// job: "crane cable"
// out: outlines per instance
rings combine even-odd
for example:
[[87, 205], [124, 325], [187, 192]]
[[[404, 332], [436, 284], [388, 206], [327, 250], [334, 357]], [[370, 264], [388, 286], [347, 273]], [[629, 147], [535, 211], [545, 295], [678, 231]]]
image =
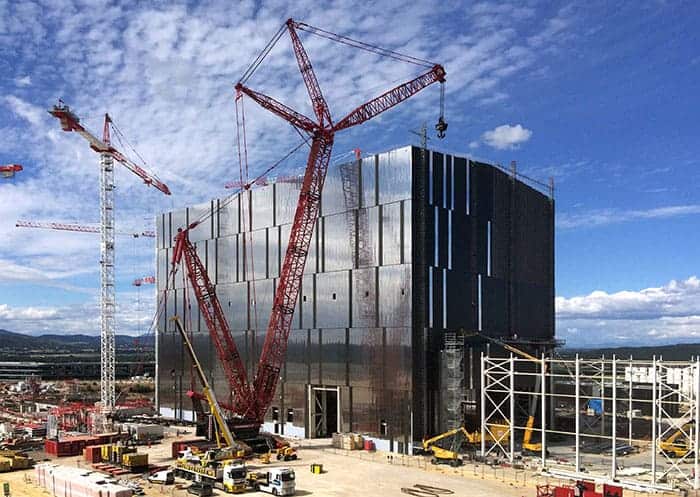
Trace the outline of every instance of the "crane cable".
[[110, 118], [109, 123], [112, 129], [115, 133], [115, 136], [119, 142], [122, 149], [124, 148], [128, 148], [136, 155], [143, 165], [145, 170], [147, 170], [148, 174], [160, 182], [160, 179], [151, 169], [147, 162], [138, 152], [131, 144], [124, 134], [120, 130], [116, 125]]
[[[242, 96], [238, 94], [235, 100], [236, 114], [236, 122], [238, 153], [239, 161], [239, 179], [241, 184], [250, 185], [249, 180], [249, 171], [247, 151], [247, 141], [245, 119], [245, 111]], [[254, 249], [252, 229], [252, 218], [250, 224], [250, 231], [246, 227], [246, 219], [247, 215], [241, 215], [242, 223], [242, 235], [244, 243], [244, 267], [246, 272], [250, 264], [250, 275], [247, 279], [252, 282], [252, 303], [254, 322], [254, 329], [258, 330], [258, 316], [254, 259]], [[252, 202], [252, 195], [248, 186], [248, 195], [247, 210], [250, 211]], [[248, 239], [250, 250], [245, 250], [246, 234]], [[240, 119], [239, 116], [239, 101], [240, 103]], [[249, 308], [252, 306], [249, 298]]]
[[[294, 27], [301, 30], [325, 39], [356, 48], [381, 56], [416, 65], [429, 68], [437, 65], [430, 61], [391, 50], [387, 49], [328, 31], [308, 24], [303, 22], [294, 22]], [[244, 84], [248, 81], [266, 58], [282, 36], [287, 26], [286, 21], [278, 30], [273, 37], [249, 66], [240, 79], [239, 83]]]
[[333, 41], [366, 51], [378, 55], [383, 56], [407, 63], [429, 68], [437, 65], [432, 62], [405, 54], [387, 49], [351, 38], [346, 36], [336, 34], [302, 22], [296, 22], [295, 27], [311, 34]]

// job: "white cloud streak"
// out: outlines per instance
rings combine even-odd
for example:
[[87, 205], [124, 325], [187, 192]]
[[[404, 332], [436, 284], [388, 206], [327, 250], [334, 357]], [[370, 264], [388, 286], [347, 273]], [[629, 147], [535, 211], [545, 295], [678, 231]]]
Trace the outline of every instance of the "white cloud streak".
[[700, 205], [694, 204], [689, 205], [683, 205], [660, 207], [642, 210], [603, 209], [573, 214], [569, 213], [562, 213], [557, 215], [557, 227], [560, 229], [590, 228], [643, 220], [658, 219], [665, 219], [684, 216], [700, 214]]
[[595, 291], [587, 295], [567, 298], [563, 297], [556, 297], [557, 332], [559, 337], [566, 339], [569, 345], [576, 346], [584, 345], [597, 346], [603, 345], [644, 344], [660, 342], [681, 342], [700, 338], [700, 280], [694, 275], [685, 280], [679, 281], [672, 280], [666, 285], [638, 290], [632, 290], [609, 293], [602, 291]]

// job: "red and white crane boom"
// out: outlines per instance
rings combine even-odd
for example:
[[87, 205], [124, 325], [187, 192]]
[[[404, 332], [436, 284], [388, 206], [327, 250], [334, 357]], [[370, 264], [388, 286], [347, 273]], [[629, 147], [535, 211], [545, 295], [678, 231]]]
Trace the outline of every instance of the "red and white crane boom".
[[16, 164], [9, 164], [5, 165], [0, 165], [0, 176], [5, 177], [13, 177], [15, 173], [19, 172], [23, 170], [23, 166]]
[[156, 277], [154, 276], [145, 276], [147, 277], [139, 278], [135, 279], [132, 284], [134, 286], [140, 287], [144, 284], [155, 284], [156, 282]]
[[[68, 231], [88, 233], [100, 233], [100, 227], [96, 226], [84, 225], [72, 223], [48, 222], [40, 221], [18, 220], [15, 226], [18, 227], [56, 230], [63, 231]], [[149, 238], [155, 238], [155, 232], [151, 231], [131, 232], [119, 230], [115, 230], [115, 234], [120, 235], [131, 236], [134, 238], [144, 237]]]
[[[96, 152], [102, 154], [106, 153], [110, 155], [116, 160], [133, 173], [140, 177], [148, 186], [153, 186], [162, 192], [167, 195], [172, 195], [168, 186], [124, 155], [107, 141], [101, 140], [95, 136], [80, 124], [80, 119], [72, 112], [68, 106], [59, 104], [49, 111], [51, 115], [59, 119], [62, 130], [68, 132], [75, 131], [88, 141], [90, 147]], [[105, 132], [109, 137], [108, 125], [113, 123], [109, 114], [105, 114]]]

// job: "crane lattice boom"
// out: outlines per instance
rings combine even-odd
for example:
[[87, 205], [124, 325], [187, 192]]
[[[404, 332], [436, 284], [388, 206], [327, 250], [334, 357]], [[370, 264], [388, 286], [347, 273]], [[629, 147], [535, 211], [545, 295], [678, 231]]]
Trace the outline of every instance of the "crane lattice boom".
[[188, 230], [179, 230], [173, 251], [172, 260], [173, 267], [180, 263], [184, 257], [187, 275], [196, 297], [200, 311], [209, 331], [233, 394], [240, 414], [245, 415], [251, 404], [251, 395], [245, 366], [238, 350], [231, 336], [230, 329], [219, 300], [216, 294], [214, 285], [211, 281], [202, 262], [196, 253], [196, 249], [188, 237]]
[[[109, 154], [116, 160], [133, 173], [140, 177], [147, 185], [153, 186], [165, 194], [170, 195], [171, 193], [168, 186], [153, 176], [144, 169], [129, 159], [109, 143], [96, 137], [80, 124], [80, 119], [72, 112], [68, 106], [58, 104], [49, 111], [50, 114], [59, 119], [62, 130], [69, 132], [75, 131], [87, 140], [94, 151], [103, 154]], [[107, 113], [105, 116], [105, 132], [108, 133], [107, 127], [112, 121]]]
[[[15, 227], [46, 229], [89, 233], [100, 233], [100, 227], [94, 226], [69, 223], [35, 221], [23, 220], [17, 220]], [[135, 238], [143, 237], [150, 238], [155, 238], [155, 232], [151, 231], [131, 232], [117, 230], [114, 234], [131, 236]]]

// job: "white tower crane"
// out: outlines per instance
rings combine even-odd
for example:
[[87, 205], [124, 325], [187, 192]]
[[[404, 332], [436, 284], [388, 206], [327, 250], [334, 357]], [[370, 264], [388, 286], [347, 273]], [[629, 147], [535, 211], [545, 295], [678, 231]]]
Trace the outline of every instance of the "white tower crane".
[[101, 317], [101, 374], [100, 395], [103, 414], [108, 415], [113, 412], [115, 404], [115, 310], [114, 239], [115, 234], [114, 221], [114, 160], [118, 161], [129, 170], [141, 178], [147, 185], [152, 186], [169, 196], [171, 192], [168, 187], [155, 177], [129, 159], [111, 145], [110, 134], [111, 117], [105, 113], [102, 141], [92, 134], [80, 124], [79, 119], [60, 99], [58, 104], [48, 111], [53, 116], [59, 119], [63, 131], [75, 131], [88, 141], [91, 149], [100, 154], [100, 224], [101, 246], [101, 297], [100, 301]]

